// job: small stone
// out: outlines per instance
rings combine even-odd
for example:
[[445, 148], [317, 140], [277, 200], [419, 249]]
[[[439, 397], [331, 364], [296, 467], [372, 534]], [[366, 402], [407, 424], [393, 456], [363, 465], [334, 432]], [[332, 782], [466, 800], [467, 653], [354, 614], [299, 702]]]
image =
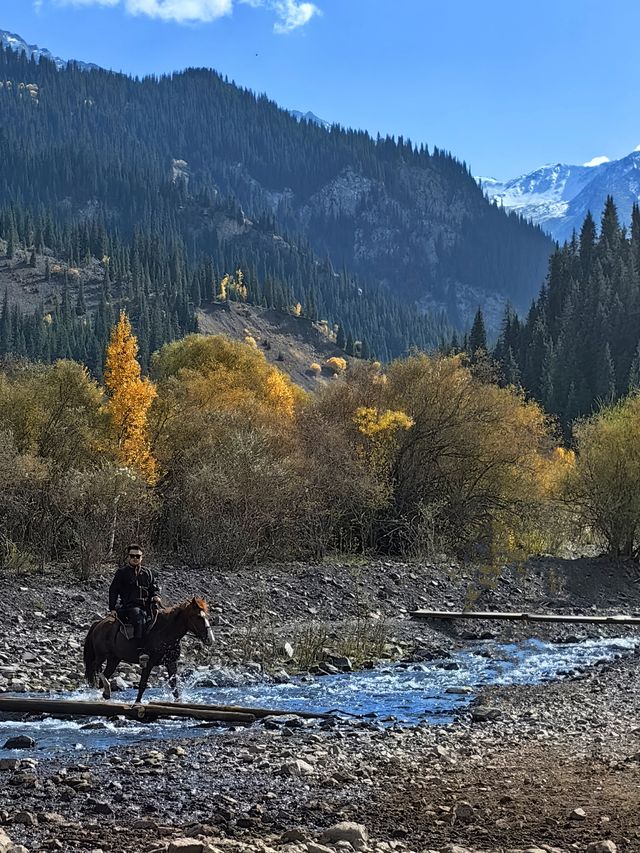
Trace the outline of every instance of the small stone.
[[28, 826], [36, 826], [38, 822], [36, 817], [33, 813], [26, 811], [20, 811], [15, 814], [13, 818], [13, 823]]
[[465, 823], [472, 821], [474, 817], [474, 810], [470, 803], [463, 801], [456, 803], [453, 811], [456, 820]]
[[336, 853], [333, 849], [319, 843], [310, 841], [304, 845], [306, 853]]
[[611, 840], [605, 840], [603, 841], [592, 842], [587, 845], [586, 853], [617, 853], [617, 845]]
[[184, 837], [186, 838], [175, 839], [170, 842], [167, 853], [204, 853], [205, 845], [202, 841], [192, 838]]
[[586, 819], [586, 812], [581, 808], [576, 808], [569, 815], [570, 819], [578, 821], [582, 821]]
[[289, 762], [281, 766], [281, 774], [285, 776], [306, 776], [314, 774], [315, 770], [309, 763], [301, 759], [297, 759], [293, 761]]
[[0, 853], [7, 853], [13, 845], [11, 838], [0, 828]]
[[87, 800], [87, 804], [95, 814], [114, 815], [115, 813], [114, 808], [108, 803], [104, 801], [97, 800], [93, 798], [89, 797]]
[[498, 708], [477, 708], [472, 711], [471, 717], [473, 722], [483, 723], [486, 722], [492, 722], [501, 719], [502, 713]]
[[289, 843], [306, 842], [308, 838], [307, 833], [302, 828], [296, 827], [286, 831], [282, 834], [280, 839], [282, 843]]
[[326, 830], [321, 836], [321, 840], [326, 842], [331, 843], [343, 840], [349, 841], [355, 849], [360, 849], [367, 846], [368, 840], [368, 833], [366, 827], [361, 824], [349, 821], [344, 821], [336, 824]]
[[442, 759], [447, 762], [451, 764], [455, 764], [456, 760], [447, 747], [437, 744], [434, 748], [433, 753], [434, 757]]

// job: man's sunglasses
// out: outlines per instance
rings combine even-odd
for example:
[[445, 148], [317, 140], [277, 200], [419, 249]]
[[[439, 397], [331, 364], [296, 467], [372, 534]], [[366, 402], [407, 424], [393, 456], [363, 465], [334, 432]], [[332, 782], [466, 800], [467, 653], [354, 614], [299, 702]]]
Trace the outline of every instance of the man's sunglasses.
[[137, 554], [131, 553], [128, 556], [130, 557], [128, 558], [137, 559], [135, 560], [142, 559], [142, 554], [135, 553]]

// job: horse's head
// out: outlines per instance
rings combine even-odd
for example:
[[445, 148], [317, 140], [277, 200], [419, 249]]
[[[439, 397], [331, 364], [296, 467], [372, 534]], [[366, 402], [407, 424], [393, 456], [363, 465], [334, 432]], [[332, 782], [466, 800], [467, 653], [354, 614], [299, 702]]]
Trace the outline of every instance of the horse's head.
[[206, 601], [201, 598], [194, 597], [189, 604], [187, 610], [187, 629], [206, 645], [212, 645], [214, 641], [213, 633], [209, 617], [209, 609]]

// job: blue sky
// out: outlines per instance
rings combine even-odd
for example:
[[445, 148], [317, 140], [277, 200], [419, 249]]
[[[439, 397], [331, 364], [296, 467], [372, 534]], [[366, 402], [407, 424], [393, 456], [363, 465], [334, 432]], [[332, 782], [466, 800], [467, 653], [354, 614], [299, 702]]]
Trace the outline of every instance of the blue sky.
[[613, 159], [627, 154], [640, 143], [640, 89], [638, 82], [637, 35], [640, 30], [640, 4], [634, 0], [611, 0], [606, 4], [583, 0], [363, 0], [47, 0], [0, 0], [0, 29], [8, 29], [62, 57], [80, 59], [137, 75], [167, 72], [190, 66], [211, 66], [241, 85], [267, 94], [285, 107], [312, 111], [324, 118], [349, 126], [398, 135], [448, 149], [471, 165], [474, 174], [508, 178], [549, 162], [581, 163], [603, 154]]

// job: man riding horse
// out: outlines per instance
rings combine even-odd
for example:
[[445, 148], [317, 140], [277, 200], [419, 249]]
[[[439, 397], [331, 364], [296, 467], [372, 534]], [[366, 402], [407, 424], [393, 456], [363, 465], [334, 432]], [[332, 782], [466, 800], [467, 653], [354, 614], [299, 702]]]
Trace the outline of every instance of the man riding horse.
[[138, 544], [131, 544], [127, 550], [127, 562], [116, 571], [109, 589], [109, 610], [114, 617], [126, 620], [133, 628], [138, 647], [139, 663], [144, 667], [149, 663], [149, 656], [144, 645], [144, 636], [147, 625], [153, 616], [153, 611], [161, 606], [160, 587], [157, 577], [151, 569], [142, 566], [143, 550]]

